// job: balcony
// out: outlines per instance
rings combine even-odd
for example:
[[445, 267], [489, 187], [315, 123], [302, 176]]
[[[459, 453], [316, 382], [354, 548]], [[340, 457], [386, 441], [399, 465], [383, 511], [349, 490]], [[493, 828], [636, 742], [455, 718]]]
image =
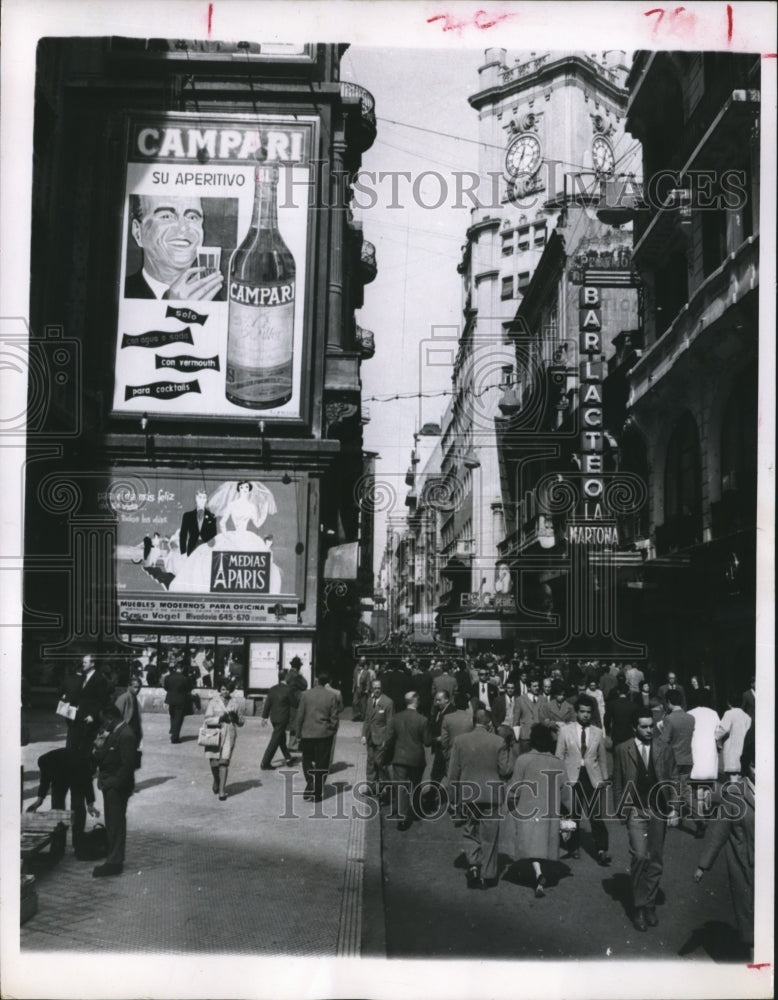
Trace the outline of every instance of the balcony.
[[363, 241], [360, 253], [360, 262], [363, 284], [370, 284], [377, 276], [377, 265], [375, 248], [373, 244], [368, 241]]
[[[735, 315], [731, 310], [759, 288], [759, 238], [753, 236], [746, 239], [737, 250], [729, 254], [720, 267], [705, 279], [658, 340], [645, 351], [632, 369], [630, 406], [634, 406], [671, 371], [678, 360], [727, 315]], [[712, 349], [717, 363], [727, 363], [726, 351], [743, 350], [734, 329], [728, 337], [721, 336], [705, 350]], [[734, 318], [730, 325], [734, 327]]]
[[361, 356], [362, 360], [367, 360], [373, 357], [375, 353], [375, 337], [373, 332], [357, 325], [355, 333], [356, 344]]
[[475, 553], [475, 540], [466, 538], [464, 539], [458, 539], [456, 542], [456, 546], [455, 553], [458, 558], [471, 558]]
[[355, 125], [350, 136], [362, 153], [371, 147], [376, 137], [376, 125], [375, 102], [372, 94], [362, 86], [351, 82], [341, 82], [341, 99], [345, 105], [357, 104], [359, 108], [359, 115], [351, 118]]

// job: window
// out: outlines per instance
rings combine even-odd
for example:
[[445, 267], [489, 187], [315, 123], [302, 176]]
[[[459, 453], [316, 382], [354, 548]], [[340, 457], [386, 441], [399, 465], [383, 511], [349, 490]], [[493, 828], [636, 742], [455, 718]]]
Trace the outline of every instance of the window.
[[513, 247], [514, 243], [513, 238], [513, 233], [510, 232], [506, 234], [502, 234], [502, 243], [501, 250], [502, 256], [509, 256], [513, 254]]
[[501, 296], [501, 300], [508, 300], [514, 298], [513, 285], [513, 276], [502, 277]]
[[541, 226], [536, 226], [534, 230], [533, 239], [533, 243], [535, 248], [541, 247], [545, 245], [547, 236], [545, 223]]
[[518, 230], [518, 245], [519, 253], [528, 250], [530, 245], [530, 232], [529, 227]]
[[530, 272], [521, 272], [518, 277], [518, 284], [519, 290], [523, 291], [529, 286], [530, 282]]

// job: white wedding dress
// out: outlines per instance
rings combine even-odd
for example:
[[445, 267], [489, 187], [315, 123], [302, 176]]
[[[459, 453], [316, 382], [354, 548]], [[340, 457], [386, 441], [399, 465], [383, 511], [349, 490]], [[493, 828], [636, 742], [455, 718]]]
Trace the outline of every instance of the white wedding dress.
[[[233, 487], [233, 495], [219, 517], [219, 531], [211, 543], [200, 544], [188, 557], [183, 557], [178, 572], [168, 588], [170, 593], [191, 593], [206, 594], [211, 592], [212, 564], [212, 554], [222, 552], [270, 552], [270, 547], [259, 534], [249, 528], [250, 524], [259, 529], [264, 521], [268, 507], [266, 503], [257, 503], [245, 495], [236, 494]], [[282, 590], [282, 573], [271, 557], [268, 594], [280, 594]], [[219, 506], [210, 499], [208, 505], [216, 514]], [[272, 507], [271, 512], [275, 513], [275, 505], [271, 496]], [[270, 492], [262, 487], [268, 497]]]

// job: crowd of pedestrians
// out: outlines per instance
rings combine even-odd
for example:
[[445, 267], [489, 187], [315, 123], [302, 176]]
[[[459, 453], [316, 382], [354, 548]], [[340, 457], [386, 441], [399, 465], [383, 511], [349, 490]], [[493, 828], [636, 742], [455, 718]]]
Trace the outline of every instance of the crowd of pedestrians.
[[[753, 913], [753, 842], [755, 681], [743, 692], [729, 691], [721, 718], [712, 706], [713, 692], [698, 678], [685, 689], [672, 671], [656, 690], [638, 666], [560, 661], [543, 670], [519, 656], [429, 661], [393, 659], [378, 665], [362, 657], [353, 669], [353, 720], [360, 722], [369, 794], [392, 804], [399, 832], [407, 831], [417, 819], [449, 815], [462, 829], [467, 885], [478, 890], [498, 885], [500, 853], [531, 867], [535, 896], [546, 895], [548, 866], [562, 857], [577, 861], [585, 845], [598, 865], [610, 867], [609, 820], [625, 823], [629, 843], [633, 924], [641, 932], [655, 925], [667, 827], [691, 823], [695, 836], [705, 840], [694, 877], [698, 882], [722, 849], [727, 857], [740, 930], [746, 945], [754, 941], [747, 915]], [[127, 805], [141, 761], [142, 721], [138, 695], [143, 688], [137, 672], [116, 692], [88, 654], [60, 690], [61, 702], [68, 706], [66, 743], [39, 758], [40, 786], [30, 810], [37, 810], [50, 792], [52, 808], [63, 808], [69, 791], [74, 850], [80, 856], [87, 812], [97, 817], [93, 777], [102, 793], [108, 848], [107, 858], [92, 871], [96, 877], [121, 874], [124, 862]], [[291, 751], [300, 748], [306, 801], [322, 801], [344, 700], [323, 668], [310, 689], [296, 658], [263, 699], [262, 724], [273, 729], [258, 767], [269, 771], [279, 750], [287, 767], [299, 763]], [[215, 794], [223, 803], [228, 797], [228, 770], [243, 719], [243, 701], [235, 696], [235, 680], [224, 676], [205, 708], [204, 727], [218, 732], [218, 743], [204, 748]], [[171, 743], [178, 743], [191, 688], [182, 664], [174, 659], [165, 684]], [[740, 810], [726, 812], [719, 808], [734, 784], [740, 789]], [[582, 821], [588, 822], [589, 839], [582, 838]]]
[[[522, 657], [419, 661], [413, 657], [377, 665], [361, 658], [353, 674], [354, 719], [361, 720], [370, 790], [382, 802], [392, 801], [399, 831], [407, 831], [414, 820], [448, 812], [462, 827], [467, 886], [478, 889], [495, 887], [499, 882], [498, 859], [501, 851], [515, 862], [531, 863], [535, 896], [543, 897], [547, 886], [546, 866], [563, 856], [574, 861], [581, 857], [583, 819], [588, 820], [593, 859], [603, 867], [610, 867], [609, 819], [625, 824], [629, 843], [633, 925], [641, 932], [658, 924], [656, 905], [662, 875], [666, 830], [690, 823], [695, 836], [705, 841], [695, 877], [698, 881], [725, 843], [734, 895], [752, 899], [737, 906], [746, 916], [737, 918], [745, 945], [753, 944], [753, 932], [746, 915], [753, 912], [754, 679], [745, 692], [729, 692], [722, 717], [712, 707], [713, 691], [697, 676], [686, 691], [672, 671], [655, 690], [640, 666], [560, 661], [543, 671]], [[740, 804], [723, 810], [723, 800]]]

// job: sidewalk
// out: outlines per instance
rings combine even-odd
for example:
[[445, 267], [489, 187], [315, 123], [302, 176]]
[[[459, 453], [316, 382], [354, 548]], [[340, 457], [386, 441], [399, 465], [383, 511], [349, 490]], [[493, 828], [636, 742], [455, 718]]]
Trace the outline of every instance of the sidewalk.
[[[359, 740], [360, 724], [341, 722], [325, 800], [319, 804], [302, 801], [302, 766], [263, 773], [258, 766], [272, 729], [251, 716], [240, 731], [229, 774], [227, 801], [221, 803], [212, 792], [210, 769], [195, 736], [201, 720], [197, 716], [185, 720], [181, 745], [169, 744], [167, 715], [144, 715], [143, 767], [136, 773], [137, 790], [129, 802], [127, 849], [124, 873], [116, 878], [92, 879], [94, 863], [77, 861], [69, 844], [65, 857], [51, 867], [43, 857], [29, 866], [38, 878], [39, 910], [21, 929], [21, 951], [192, 952], [358, 957], [363, 953], [363, 914], [367, 908], [371, 924], [365, 930], [370, 954], [381, 954], [383, 943], [380, 874], [379, 820], [352, 818], [352, 786], [364, 778], [364, 754]], [[37, 757], [62, 742], [48, 737], [23, 749], [25, 807], [34, 798], [38, 780]], [[371, 858], [369, 878], [365, 879], [366, 857]]]

